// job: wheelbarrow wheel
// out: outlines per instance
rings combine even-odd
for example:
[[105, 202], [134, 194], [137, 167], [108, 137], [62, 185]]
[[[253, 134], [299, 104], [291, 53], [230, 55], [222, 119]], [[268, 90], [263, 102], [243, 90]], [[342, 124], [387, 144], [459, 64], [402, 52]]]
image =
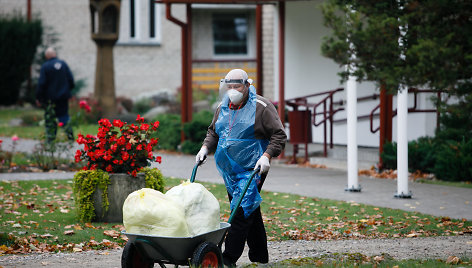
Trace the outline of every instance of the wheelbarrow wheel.
[[198, 246], [193, 255], [191, 261], [190, 265], [193, 267], [216, 267], [223, 268], [223, 257], [220, 248], [213, 243], [209, 242], [203, 242]]
[[122, 268], [127, 268], [154, 267], [154, 263], [148, 260], [142, 255], [134, 244], [134, 243], [129, 242], [128, 241], [123, 250], [121, 261], [121, 264]]

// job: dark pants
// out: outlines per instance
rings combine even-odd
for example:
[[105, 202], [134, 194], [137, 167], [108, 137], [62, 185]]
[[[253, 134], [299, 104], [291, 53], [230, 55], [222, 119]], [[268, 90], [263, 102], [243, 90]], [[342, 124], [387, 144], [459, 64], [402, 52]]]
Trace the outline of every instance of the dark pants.
[[[235, 264], [242, 254], [246, 243], [247, 242], [249, 249], [249, 258], [251, 262], [267, 263], [268, 259], [267, 238], [265, 228], [263, 222], [260, 206], [250, 214], [248, 218], [244, 218], [244, 213], [241, 207], [238, 208], [229, 228], [225, 241], [225, 249], [223, 253], [225, 264]], [[261, 178], [261, 182], [258, 186], [259, 193], [260, 192], [267, 174], [264, 174]], [[228, 194], [231, 203], [232, 196]]]
[[52, 105], [52, 107], [46, 107], [45, 114], [46, 138], [48, 142], [52, 142], [55, 140], [57, 133], [57, 126], [56, 117], [60, 123], [62, 123], [65, 132], [69, 140], [73, 141], [74, 139], [72, 127], [69, 123], [70, 118], [68, 114], [68, 100], [66, 99], [64, 100], [60, 100], [48, 105]]

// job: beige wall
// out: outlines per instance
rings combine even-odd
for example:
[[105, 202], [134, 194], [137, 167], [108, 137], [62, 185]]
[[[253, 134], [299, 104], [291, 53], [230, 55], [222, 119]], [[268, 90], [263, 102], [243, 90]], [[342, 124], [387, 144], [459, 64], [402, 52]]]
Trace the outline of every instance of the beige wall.
[[[161, 7], [160, 11], [162, 42], [154, 45], [117, 45], [114, 50], [115, 80], [116, 95], [133, 98], [144, 92], [168, 90], [174, 91], [181, 85], [180, 66], [180, 27], [165, 19], [165, 8]], [[93, 92], [96, 56], [96, 47], [90, 36], [90, 14], [88, 0], [43, 0], [39, 1], [32, 1], [32, 11], [35, 17], [40, 17], [45, 26], [50, 28], [58, 34], [59, 41], [56, 45], [59, 57], [65, 60], [69, 65], [76, 79], [85, 79], [87, 86], [80, 94], [85, 95]], [[0, 13], [12, 13], [15, 9], [26, 15], [26, 1], [12, 0], [0, 0]], [[177, 17], [184, 15], [184, 5], [173, 5], [173, 14]]]
[[[144, 1], [138, 1], [139, 17], [137, 33], [139, 37], [136, 41], [128, 37], [129, 5], [127, 0], [121, 0], [120, 39], [114, 49], [115, 83], [116, 95], [134, 98], [140, 95], [153, 92], [164, 91], [175, 93], [181, 82], [181, 28], [165, 18], [165, 5], [158, 7], [156, 17], [160, 20], [155, 31], [160, 31], [160, 38], [152, 41], [146, 40], [146, 35], [149, 30], [147, 22], [148, 11]], [[41, 0], [32, 2], [32, 10], [34, 17], [39, 17], [50, 31], [58, 34], [59, 41], [55, 45], [58, 51], [58, 56], [66, 61], [72, 70], [76, 80], [83, 79], [86, 83], [86, 88], [82, 90], [81, 95], [93, 94], [96, 56], [96, 47], [90, 36], [90, 13], [88, 0]], [[271, 5], [263, 5], [263, 28], [264, 96], [274, 99], [274, 73], [273, 29], [275, 7]], [[212, 59], [211, 42], [212, 38], [211, 29], [211, 9], [193, 9], [193, 59]], [[0, 0], [0, 13], [11, 13], [15, 10], [26, 15], [26, 1], [12, 0]], [[249, 54], [247, 58], [255, 59], [256, 55], [255, 24], [255, 8], [250, 9]], [[172, 15], [185, 22], [185, 5], [172, 5]], [[255, 67], [255, 63], [250, 62], [248, 66]], [[237, 63], [234, 67], [239, 67]]]

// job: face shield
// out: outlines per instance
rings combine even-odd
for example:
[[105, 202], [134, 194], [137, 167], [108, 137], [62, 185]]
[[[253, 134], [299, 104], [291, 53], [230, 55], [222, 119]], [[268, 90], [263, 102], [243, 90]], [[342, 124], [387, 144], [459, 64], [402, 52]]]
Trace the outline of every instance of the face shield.
[[227, 94], [228, 90], [232, 89], [236, 89], [236, 90], [240, 89], [240, 90], [244, 88], [244, 87], [248, 82], [248, 80], [242, 79], [220, 79], [219, 93], [219, 97], [220, 101], [222, 100], [225, 94]]

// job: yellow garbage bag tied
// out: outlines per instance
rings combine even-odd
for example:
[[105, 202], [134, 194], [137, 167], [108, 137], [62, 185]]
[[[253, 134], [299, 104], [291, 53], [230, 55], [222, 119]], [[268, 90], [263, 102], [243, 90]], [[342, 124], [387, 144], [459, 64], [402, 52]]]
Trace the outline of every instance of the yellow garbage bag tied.
[[220, 225], [220, 208], [219, 203], [215, 196], [205, 188], [202, 184], [196, 183], [191, 183], [188, 181], [172, 188], [166, 192], [165, 196], [179, 204], [181, 204], [184, 209], [185, 217], [190, 235], [193, 236], [212, 231], [218, 229]]
[[177, 203], [170, 199], [160, 192], [149, 188], [144, 188], [129, 194], [123, 205], [123, 223], [127, 233], [174, 237], [186, 237], [190, 236], [185, 217], [184, 208]]

